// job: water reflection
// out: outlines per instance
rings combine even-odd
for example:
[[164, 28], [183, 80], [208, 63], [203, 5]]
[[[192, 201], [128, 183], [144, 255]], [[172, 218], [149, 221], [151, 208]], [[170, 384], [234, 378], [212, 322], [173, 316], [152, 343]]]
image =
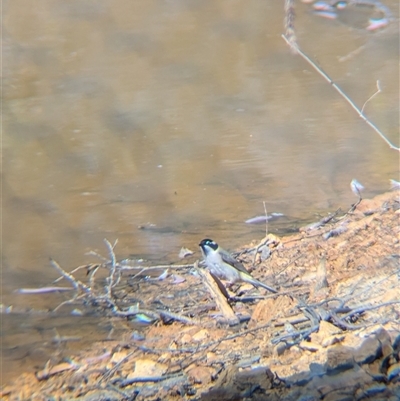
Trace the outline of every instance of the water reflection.
[[[388, 189], [389, 179], [398, 177], [398, 157], [353, 112], [325, 81], [298, 57], [293, 57], [281, 37], [283, 12], [280, 2], [183, 1], [109, 2], [104, 1], [52, 2], [44, 0], [33, 3], [6, 1], [3, 7], [3, 89], [3, 275], [4, 303], [23, 306], [26, 301], [12, 292], [15, 288], [46, 285], [58, 276], [47, 263], [50, 255], [68, 270], [88, 261], [83, 254], [92, 249], [103, 252], [103, 238], [119, 239], [117, 254], [120, 258], [132, 255], [156, 261], [175, 261], [182, 245], [197, 251], [198, 240], [208, 236], [233, 247], [264, 234], [264, 226], [245, 226], [244, 220], [263, 213], [263, 200], [269, 212], [283, 212], [289, 220], [269, 224], [272, 232], [293, 227], [296, 220], [350, 205], [354, 200], [348, 184], [355, 177], [365, 184], [367, 197]], [[398, 24], [392, 24], [382, 31], [373, 33], [338, 22], [314, 17], [308, 5], [298, 3], [296, 26], [300, 44], [358, 104], [363, 104], [375, 90], [375, 83], [378, 78], [384, 91], [366, 106], [366, 114], [395, 142], [398, 128]], [[398, 2], [386, 1], [393, 14], [398, 18]], [[43, 296], [36, 306], [47, 307], [54, 302]]]
[[[118, 327], [103, 319], [88, 316], [80, 317], [65, 316], [61, 315], [48, 317], [44, 315], [18, 314], [7, 314], [2, 316], [1, 334], [2, 338], [2, 363], [8, 368], [2, 372], [2, 383], [6, 384], [12, 378], [27, 371], [41, 370], [49, 360], [52, 367], [64, 358], [68, 358], [80, 349], [89, 349], [95, 341], [123, 340], [124, 332], [139, 328], [121, 322]], [[97, 349], [101, 350], [101, 343]]]

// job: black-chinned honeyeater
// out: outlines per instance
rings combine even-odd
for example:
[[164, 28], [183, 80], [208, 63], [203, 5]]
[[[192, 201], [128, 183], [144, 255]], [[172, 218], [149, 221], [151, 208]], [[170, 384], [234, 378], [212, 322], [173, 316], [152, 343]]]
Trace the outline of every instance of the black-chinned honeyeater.
[[203, 255], [205, 263], [211, 273], [220, 279], [225, 280], [231, 283], [246, 282], [251, 284], [256, 287], [262, 287], [274, 293], [278, 292], [277, 290], [263, 283], [252, 277], [245, 267], [230, 254], [219, 246], [216, 242], [210, 239], [203, 239], [199, 245]]

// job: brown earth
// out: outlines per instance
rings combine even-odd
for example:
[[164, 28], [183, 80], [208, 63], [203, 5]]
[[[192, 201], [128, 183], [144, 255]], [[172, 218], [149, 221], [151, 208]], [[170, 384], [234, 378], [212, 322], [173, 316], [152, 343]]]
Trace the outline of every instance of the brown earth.
[[[337, 217], [318, 227], [307, 227], [295, 235], [281, 239], [270, 235], [257, 243], [244, 247], [239, 257], [249, 269], [254, 264], [252, 274], [258, 279], [278, 288], [280, 293], [272, 295], [246, 284], [239, 287], [231, 295], [230, 304], [241, 322], [233, 327], [228, 325], [192, 265], [168, 269], [172, 273], [162, 280], [138, 281], [141, 275], [122, 275], [121, 285], [113, 290], [113, 298], [118, 305], [118, 320], [125, 313], [137, 320], [161, 316], [142, 332], [130, 332], [124, 339], [94, 344], [92, 348], [75, 356], [73, 361], [49, 364], [35, 374], [26, 373], [2, 389], [3, 400], [208, 400], [343, 400], [400, 400], [400, 303], [399, 230], [400, 206], [397, 191], [361, 202], [353, 212]], [[143, 315], [131, 310], [136, 301]], [[116, 319], [115, 311], [108, 305], [107, 312]]]

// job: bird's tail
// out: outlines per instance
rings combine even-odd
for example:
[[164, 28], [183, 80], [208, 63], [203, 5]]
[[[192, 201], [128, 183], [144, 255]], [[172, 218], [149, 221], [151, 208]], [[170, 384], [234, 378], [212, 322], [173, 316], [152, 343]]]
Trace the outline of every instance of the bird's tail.
[[242, 280], [251, 284], [257, 287], [261, 287], [273, 293], [277, 293], [279, 292], [275, 289], [257, 280], [248, 274], [240, 273]]

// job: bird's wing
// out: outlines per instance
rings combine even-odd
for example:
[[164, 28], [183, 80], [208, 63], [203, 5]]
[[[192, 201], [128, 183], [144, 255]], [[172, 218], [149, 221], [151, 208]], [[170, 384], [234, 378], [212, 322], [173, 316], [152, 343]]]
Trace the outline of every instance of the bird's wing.
[[250, 275], [250, 274], [243, 265], [242, 263], [235, 259], [232, 255], [227, 252], [223, 250], [221, 251], [220, 251], [223, 261], [234, 266], [237, 270], [248, 275]]

